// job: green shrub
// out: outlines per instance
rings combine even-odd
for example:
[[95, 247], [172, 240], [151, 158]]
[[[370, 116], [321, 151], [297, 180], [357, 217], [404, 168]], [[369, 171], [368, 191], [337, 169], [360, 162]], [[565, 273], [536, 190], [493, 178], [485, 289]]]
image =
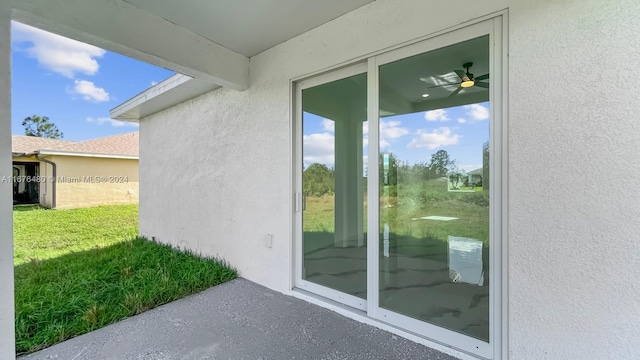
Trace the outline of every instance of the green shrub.
[[480, 192], [466, 193], [458, 193], [463, 196], [461, 196], [460, 200], [469, 204], [480, 206], [489, 206], [490, 202], [489, 193], [488, 191], [478, 191]]

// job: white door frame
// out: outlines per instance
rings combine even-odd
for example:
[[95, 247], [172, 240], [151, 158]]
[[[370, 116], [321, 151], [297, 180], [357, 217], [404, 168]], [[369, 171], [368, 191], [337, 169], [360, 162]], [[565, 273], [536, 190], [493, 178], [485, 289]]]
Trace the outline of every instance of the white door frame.
[[294, 244], [295, 252], [294, 259], [295, 263], [294, 280], [294, 286], [300, 289], [314, 293], [337, 302], [359, 310], [366, 310], [367, 306], [367, 300], [326, 287], [303, 279], [303, 256], [302, 252], [303, 246], [302, 242], [303, 238], [303, 193], [302, 184], [303, 144], [302, 123], [303, 119], [302, 100], [302, 91], [306, 89], [367, 72], [367, 65], [364, 61], [353, 65], [336, 70], [297, 82], [295, 88], [295, 141], [296, 147], [294, 156], [295, 192], [295, 202], [294, 207], [295, 221]]
[[[410, 45], [369, 58], [369, 106], [368, 110], [369, 134], [368, 228], [368, 297], [368, 316], [418, 334], [427, 334], [433, 340], [453, 346], [465, 352], [485, 358], [494, 358], [495, 343], [501, 341], [501, 336], [496, 325], [501, 323], [501, 294], [499, 285], [502, 281], [501, 248], [501, 234], [502, 224], [501, 213], [503, 193], [502, 178], [503, 165], [502, 160], [502, 150], [503, 120], [501, 115], [502, 105], [502, 48], [502, 18], [495, 18], [481, 22]], [[379, 66], [389, 63], [489, 34], [491, 87], [490, 88], [490, 169], [491, 173], [490, 192], [490, 219], [489, 274], [490, 278], [489, 315], [490, 339], [489, 343], [379, 307], [379, 205], [378, 182], [379, 136], [378, 131], [380, 122], [378, 107]]]
[[[294, 140], [294, 243], [294, 287], [309, 291], [359, 310], [366, 309], [367, 317], [419, 335], [424, 338], [475, 356], [488, 359], [502, 359], [507, 357], [507, 245], [507, 172], [508, 166], [507, 91], [507, 12], [486, 16], [473, 23], [461, 25], [392, 49], [386, 49], [358, 60], [366, 60], [366, 64], [357, 63], [357, 73], [348, 67], [310, 77], [292, 80], [294, 92], [294, 125], [292, 129]], [[378, 71], [380, 65], [479, 37], [489, 34], [491, 83], [490, 92], [490, 242], [490, 283], [489, 316], [490, 322], [489, 343], [400, 314], [379, 307], [379, 197], [378, 188], [379, 126]], [[343, 78], [367, 71], [367, 111], [369, 140], [368, 153], [368, 198], [367, 299], [341, 299], [329, 291], [314, 288], [301, 279], [302, 269], [301, 239], [302, 231], [302, 179], [301, 166], [302, 162], [301, 99], [302, 89]]]

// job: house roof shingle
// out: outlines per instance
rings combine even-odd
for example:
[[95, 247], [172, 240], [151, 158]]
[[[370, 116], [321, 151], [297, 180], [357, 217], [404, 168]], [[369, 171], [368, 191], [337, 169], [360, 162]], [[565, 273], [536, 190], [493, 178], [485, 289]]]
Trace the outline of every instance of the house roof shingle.
[[31, 153], [42, 148], [47, 148], [65, 145], [73, 142], [72, 141], [53, 139], [30, 136], [22, 136], [12, 135], [12, 153]]
[[480, 168], [467, 172], [468, 175], [483, 175], [483, 168]]
[[91, 154], [139, 157], [139, 132], [128, 133], [87, 140], [78, 142], [30, 137], [26, 136], [12, 136], [12, 152], [17, 153], [30, 153], [38, 151], [44, 154], [51, 152], [59, 152], [72, 154]]

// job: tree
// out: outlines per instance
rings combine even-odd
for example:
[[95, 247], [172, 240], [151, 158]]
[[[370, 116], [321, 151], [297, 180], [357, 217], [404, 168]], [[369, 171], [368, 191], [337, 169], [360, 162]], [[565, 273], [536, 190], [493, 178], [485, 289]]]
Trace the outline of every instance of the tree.
[[435, 177], [441, 177], [446, 176], [448, 172], [453, 170], [455, 167], [455, 160], [451, 160], [448, 153], [444, 150], [440, 150], [435, 153], [431, 155], [431, 159], [428, 167], [431, 173]]
[[449, 177], [449, 180], [452, 187], [451, 190], [460, 190], [460, 187], [463, 186], [466, 175], [464, 171], [460, 171], [456, 166], [456, 168], [451, 170]]
[[312, 196], [333, 195], [335, 191], [335, 182], [334, 171], [323, 164], [317, 163], [313, 163], [306, 168], [303, 172], [303, 191], [305, 196]]
[[25, 135], [28, 136], [57, 139], [63, 138], [63, 133], [59, 131], [55, 124], [49, 121], [49, 118], [45, 116], [41, 117], [37, 115], [33, 115], [33, 116], [25, 118], [22, 124], [25, 128]]
[[490, 158], [489, 147], [489, 143], [488, 141], [483, 144], [483, 171], [482, 184], [483, 190], [489, 190], [489, 174]]

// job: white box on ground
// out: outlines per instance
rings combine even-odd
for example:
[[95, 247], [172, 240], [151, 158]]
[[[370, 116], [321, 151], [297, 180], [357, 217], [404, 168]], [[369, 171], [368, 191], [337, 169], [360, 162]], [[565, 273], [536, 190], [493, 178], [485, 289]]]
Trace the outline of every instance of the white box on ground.
[[452, 282], [472, 284], [482, 286], [484, 282], [483, 263], [482, 251], [483, 247], [482, 241], [476, 239], [452, 236], [448, 236], [448, 258], [450, 278]]

